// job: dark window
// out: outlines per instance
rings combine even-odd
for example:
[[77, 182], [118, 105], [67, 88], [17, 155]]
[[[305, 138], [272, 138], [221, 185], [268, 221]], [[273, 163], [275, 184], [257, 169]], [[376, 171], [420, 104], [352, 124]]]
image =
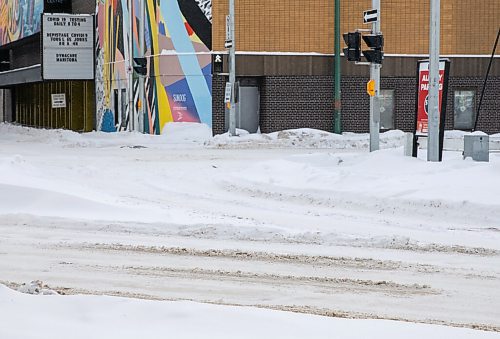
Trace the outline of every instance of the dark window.
[[394, 129], [394, 113], [395, 101], [394, 90], [381, 90], [379, 95], [380, 99], [380, 130], [387, 130]]
[[461, 130], [470, 130], [473, 128], [476, 114], [475, 109], [475, 90], [459, 90], [454, 92], [454, 128]]

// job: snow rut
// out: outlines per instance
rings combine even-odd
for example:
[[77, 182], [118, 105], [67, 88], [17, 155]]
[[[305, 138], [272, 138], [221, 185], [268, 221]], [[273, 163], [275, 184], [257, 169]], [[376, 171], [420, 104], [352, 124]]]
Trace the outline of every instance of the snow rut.
[[428, 273], [441, 271], [437, 266], [425, 264], [410, 264], [399, 261], [387, 260], [378, 260], [367, 258], [360, 258], [306, 255], [290, 254], [281, 254], [269, 252], [254, 251], [254, 252], [247, 251], [224, 249], [226, 250], [214, 249], [202, 250], [191, 248], [152, 246], [96, 243], [94, 244], [82, 243], [84, 244], [61, 244], [58, 246], [89, 250], [93, 250], [137, 252], [157, 254], [164, 254], [184, 256], [228, 258], [246, 261], [259, 261], [275, 263], [280, 262], [284, 263], [333, 267], [342, 267], [377, 270], [403, 270]]

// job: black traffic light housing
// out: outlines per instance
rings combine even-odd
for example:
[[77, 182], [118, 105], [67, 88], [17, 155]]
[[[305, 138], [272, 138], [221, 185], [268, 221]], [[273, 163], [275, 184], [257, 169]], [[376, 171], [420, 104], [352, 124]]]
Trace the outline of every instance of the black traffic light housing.
[[347, 46], [348, 47], [343, 49], [344, 54], [347, 58], [348, 61], [355, 61], [357, 62], [361, 60], [361, 33], [359, 32], [349, 32], [342, 35]]
[[134, 64], [133, 68], [136, 73], [140, 75], [145, 76], [147, 73], [147, 59], [144, 57], [134, 57], [133, 60], [134, 60]]
[[363, 50], [363, 54], [367, 61], [373, 63], [378, 64], [382, 64], [383, 57], [384, 55], [383, 51], [384, 41], [383, 35], [379, 34], [380, 35], [363, 35], [363, 39], [370, 50]]

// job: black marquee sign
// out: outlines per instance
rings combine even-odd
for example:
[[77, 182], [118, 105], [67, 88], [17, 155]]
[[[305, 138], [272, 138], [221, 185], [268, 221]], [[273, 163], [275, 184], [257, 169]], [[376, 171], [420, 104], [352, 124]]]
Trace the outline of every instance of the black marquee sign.
[[71, 13], [72, 11], [72, 0], [44, 0], [44, 13]]

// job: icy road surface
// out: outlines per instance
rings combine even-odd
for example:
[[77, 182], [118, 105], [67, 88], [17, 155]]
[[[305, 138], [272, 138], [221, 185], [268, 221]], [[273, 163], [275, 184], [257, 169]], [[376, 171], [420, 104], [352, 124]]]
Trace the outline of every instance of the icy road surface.
[[292, 132], [288, 134], [242, 138], [238, 141], [204, 137], [188, 142], [184, 133], [180, 139], [129, 134], [107, 135], [96, 133], [82, 135], [60, 131], [38, 131], [0, 124], [0, 282], [10, 286], [33, 280], [41, 280], [52, 288], [68, 294], [81, 293], [132, 296], [150, 299], [189, 300], [230, 305], [246, 305], [341, 317], [396, 319], [500, 331], [500, 156], [494, 153], [489, 164], [462, 160], [459, 153], [448, 152], [443, 164], [430, 164], [421, 160], [404, 158], [402, 149], [389, 148], [401, 142], [401, 134], [393, 133], [386, 136], [385, 144], [388, 149], [372, 154], [366, 152], [366, 137], [350, 135], [339, 137], [309, 130]]

